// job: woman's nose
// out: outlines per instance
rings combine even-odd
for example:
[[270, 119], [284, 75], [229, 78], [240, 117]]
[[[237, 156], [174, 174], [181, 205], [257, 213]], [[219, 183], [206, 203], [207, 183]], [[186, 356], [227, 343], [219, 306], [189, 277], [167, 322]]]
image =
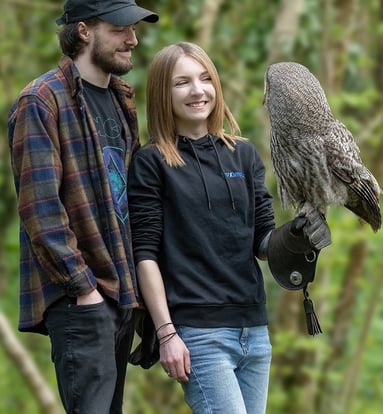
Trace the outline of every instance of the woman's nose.
[[191, 89], [192, 93], [197, 94], [203, 94], [204, 92], [202, 85], [199, 81], [196, 81], [192, 83], [192, 87]]

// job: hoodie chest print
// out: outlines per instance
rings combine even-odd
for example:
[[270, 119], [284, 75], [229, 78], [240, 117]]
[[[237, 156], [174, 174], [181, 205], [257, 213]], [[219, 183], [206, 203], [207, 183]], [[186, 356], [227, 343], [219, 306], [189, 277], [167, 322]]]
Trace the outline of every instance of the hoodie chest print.
[[229, 171], [224, 173], [226, 177], [230, 179], [233, 178], [245, 178], [245, 174], [241, 171]]

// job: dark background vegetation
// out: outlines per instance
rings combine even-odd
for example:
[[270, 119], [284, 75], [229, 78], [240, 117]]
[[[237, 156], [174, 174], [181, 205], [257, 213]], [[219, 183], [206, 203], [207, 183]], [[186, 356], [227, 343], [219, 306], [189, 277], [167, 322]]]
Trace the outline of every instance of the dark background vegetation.
[[[267, 167], [267, 183], [275, 198], [276, 221], [279, 225], [291, 218], [293, 211], [281, 211], [270, 160], [269, 145], [269, 127], [265, 110], [262, 105], [264, 73], [269, 63], [285, 60], [297, 61], [307, 66], [320, 79], [334, 113], [352, 132], [360, 148], [363, 160], [382, 185], [383, 181], [382, 147], [383, 121], [383, 2], [379, 0], [198, 0], [191, 1], [166, 0], [137, 1], [142, 5], [158, 12], [162, 18], [157, 25], [139, 24], [137, 32], [140, 43], [134, 53], [135, 68], [126, 78], [136, 89], [142, 140], [146, 140], [145, 113], [145, 87], [147, 67], [154, 53], [167, 44], [183, 40], [197, 42], [207, 50], [219, 69], [227, 101], [239, 121], [242, 131], [258, 148]], [[315, 282], [310, 289], [324, 333], [314, 338], [306, 334], [301, 293], [293, 293], [279, 289], [264, 264], [273, 355], [268, 408], [269, 414], [378, 414], [383, 404], [383, 320], [382, 293], [383, 239], [382, 232], [375, 233], [343, 208], [333, 206], [327, 216], [334, 242], [320, 254]], [[41, 73], [55, 66], [60, 56], [56, 34], [55, 20], [62, 12], [62, 2], [55, 0], [1, 0], [0, 7], [0, 310], [0, 412], [10, 414], [62, 413], [58, 400], [48, 337], [17, 333], [18, 303], [18, 223], [6, 134], [8, 109], [23, 86]], [[148, 371], [129, 366], [126, 385], [125, 414], [188, 414], [179, 385], [166, 377], [158, 365]]]

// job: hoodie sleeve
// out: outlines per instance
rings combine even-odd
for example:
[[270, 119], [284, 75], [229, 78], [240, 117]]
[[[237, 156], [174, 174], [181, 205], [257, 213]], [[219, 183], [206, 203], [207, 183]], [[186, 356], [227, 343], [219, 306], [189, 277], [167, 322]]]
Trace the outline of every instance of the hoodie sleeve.
[[255, 200], [254, 198], [255, 208], [255, 219], [254, 246], [253, 251], [256, 256], [259, 256], [259, 252], [262, 241], [266, 238], [275, 227], [274, 216], [274, 212], [272, 206], [273, 199], [271, 195], [268, 191], [265, 185], [265, 167], [257, 151], [255, 150], [255, 156], [253, 177]]
[[137, 151], [132, 160], [129, 172], [128, 187], [129, 210], [134, 257], [136, 263], [143, 260], [157, 260], [162, 234], [163, 222], [162, 183], [160, 169], [159, 160], [152, 146]]

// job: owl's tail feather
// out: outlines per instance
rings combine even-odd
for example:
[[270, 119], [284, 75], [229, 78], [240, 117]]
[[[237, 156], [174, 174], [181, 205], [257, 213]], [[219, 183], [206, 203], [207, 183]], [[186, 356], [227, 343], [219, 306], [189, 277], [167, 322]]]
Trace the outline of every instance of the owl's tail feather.
[[305, 311], [307, 328], [310, 335], [314, 336], [323, 332], [321, 328], [317, 317], [314, 310], [314, 306], [312, 301], [306, 288], [306, 286], [303, 290], [304, 296], [305, 298], [303, 304], [304, 302], [304, 307]]

